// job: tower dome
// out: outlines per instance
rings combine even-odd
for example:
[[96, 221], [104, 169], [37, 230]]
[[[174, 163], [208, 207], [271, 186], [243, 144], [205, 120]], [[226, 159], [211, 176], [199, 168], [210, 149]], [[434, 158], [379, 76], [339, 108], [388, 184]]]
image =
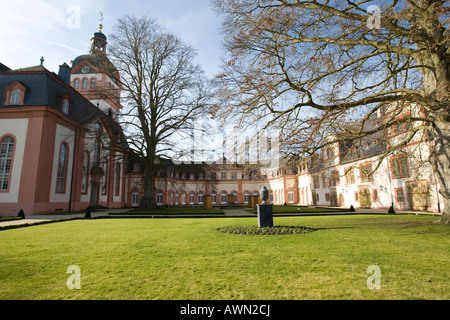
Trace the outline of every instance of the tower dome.
[[[103, 73], [108, 75], [112, 78], [114, 82], [117, 80], [117, 70], [116, 68], [106, 55], [107, 39], [106, 35], [102, 33], [103, 24], [99, 24], [99, 32], [95, 32], [91, 40], [91, 49], [89, 54], [81, 55], [74, 59], [72, 65], [72, 69], [75, 70], [81, 65], [83, 65], [82, 72], [86, 74], [93, 73]], [[94, 67], [95, 69], [90, 68], [90, 66]]]
[[122, 87], [118, 70], [109, 59], [106, 53], [107, 41], [107, 37], [102, 31], [103, 26], [100, 24], [98, 32], [95, 32], [91, 39], [91, 49], [89, 54], [80, 55], [74, 59], [72, 63], [71, 80], [71, 85], [76, 89], [95, 105], [106, 113], [111, 112], [119, 112], [122, 107], [120, 103], [120, 94]]
[[94, 33], [94, 35], [91, 39], [91, 49], [90, 54], [97, 53], [97, 52], [106, 53], [107, 39], [106, 34], [105, 36], [102, 32], [103, 26], [101, 23], [99, 26], [99, 32]]

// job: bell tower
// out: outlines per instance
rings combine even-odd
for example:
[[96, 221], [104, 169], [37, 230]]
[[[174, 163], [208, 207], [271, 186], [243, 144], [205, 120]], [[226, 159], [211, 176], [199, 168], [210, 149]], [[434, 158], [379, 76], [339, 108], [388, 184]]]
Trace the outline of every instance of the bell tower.
[[99, 32], [94, 33], [94, 35], [91, 39], [91, 48], [90, 52], [91, 54], [98, 53], [106, 53], [107, 39], [107, 37], [102, 33], [103, 25], [102, 26], [103, 18], [103, 13], [101, 13], [101, 15], [99, 27]]

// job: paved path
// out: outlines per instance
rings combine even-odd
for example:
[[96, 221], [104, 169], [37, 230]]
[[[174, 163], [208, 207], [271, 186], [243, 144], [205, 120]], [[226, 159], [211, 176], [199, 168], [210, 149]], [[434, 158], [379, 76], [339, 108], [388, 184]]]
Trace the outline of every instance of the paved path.
[[[0, 227], [19, 226], [29, 225], [60, 220], [66, 220], [85, 217], [85, 213], [77, 213], [75, 214], [69, 214], [37, 215], [29, 215], [25, 217], [25, 219], [1, 222], [0, 223]], [[296, 214], [298, 213], [286, 214], [274, 214], [274, 216], [300, 216], [323, 215], [336, 215], [359, 214], [386, 214], [388, 209], [356, 209], [356, 212], [341, 212], [309, 213], [304, 213]], [[209, 215], [205, 217], [257, 217], [257, 215], [250, 213], [243, 209], [232, 209], [230, 210], [224, 210], [225, 215]], [[110, 210], [105, 210], [91, 213], [92, 218], [111, 217], [110, 214], [114, 214], [114, 217], [126, 217], [120, 214], [128, 211], [131, 209], [112, 209]], [[413, 211], [397, 211], [397, 214], [422, 214], [439, 215], [436, 213]], [[162, 216], [153, 215], [153, 217], [163, 217], [167, 218], [172, 217], [178, 217], [176, 216], [168, 216], [166, 215]], [[187, 218], [193, 216], [182, 215], [177, 216]]]

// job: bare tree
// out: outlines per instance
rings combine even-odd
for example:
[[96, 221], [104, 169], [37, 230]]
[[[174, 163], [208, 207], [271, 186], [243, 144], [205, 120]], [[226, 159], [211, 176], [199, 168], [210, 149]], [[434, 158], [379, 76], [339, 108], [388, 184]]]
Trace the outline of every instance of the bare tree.
[[[236, 108], [252, 120], [263, 119], [270, 123], [276, 122], [284, 131], [283, 137], [294, 147], [310, 152], [337, 140], [354, 141], [380, 132], [384, 138], [389, 138], [388, 132], [400, 124], [407, 124], [409, 131], [399, 139], [388, 139], [387, 155], [407, 145], [425, 133], [434, 141], [428, 160], [432, 165], [438, 178], [445, 207], [441, 222], [449, 223], [450, 219], [450, 101], [449, 3], [443, 0], [346, 1], [288, 0], [214, 0], [217, 11], [224, 16], [225, 47], [229, 54], [222, 73], [217, 78], [221, 91], [221, 99], [213, 111], [216, 115], [229, 114], [231, 108]], [[381, 121], [369, 126], [367, 122], [377, 115]], [[331, 133], [339, 133], [333, 141], [324, 138]], [[415, 106], [412, 111], [404, 113], [411, 106]]]
[[155, 20], [145, 17], [139, 18], [127, 16], [119, 20], [111, 37], [110, 56], [121, 76], [122, 96], [125, 105], [121, 115], [120, 123], [124, 126], [128, 142], [133, 151], [142, 158], [144, 166], [144, 196], [141, 201], [140, 209], [156, 208], [155, 191], [155, 176], [164, 164], [159, 157], [174, 149], [174, 136], [190, 132], [193, 128], [195, 118], [202, 114], [208, 99], [203, 73], [199, 66], [193, 63], [195, 51], [192, 47], [184, 43], [175, 35], [164, 31]]

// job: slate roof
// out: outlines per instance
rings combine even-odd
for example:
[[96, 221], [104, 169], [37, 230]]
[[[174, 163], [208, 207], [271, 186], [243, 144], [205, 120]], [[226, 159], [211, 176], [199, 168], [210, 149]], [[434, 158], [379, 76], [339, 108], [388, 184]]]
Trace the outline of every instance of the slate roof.
[[[63, 96], [69, 95], [72, 102], [68, 117], [75, 122], [82, 124], [92, 121], [93, 119], [101, 117], [103, 113], [77, 91], [70, 86], [66, 85], [55, 73], [51, 72], [44, 67], [40, 65], [21, 69], [0, 71], [0, 108], [19, 108], [33, 106], [47, 106], [61, 112], [61, 104]], [[27, 88], [25, 96], [24, 105], [5, 105], [6, 93], [5, 88], [17, 81]]]
[[10, 68], [0, 62], [0, 72], [5, 71], [11, 70], [10, 69]]

